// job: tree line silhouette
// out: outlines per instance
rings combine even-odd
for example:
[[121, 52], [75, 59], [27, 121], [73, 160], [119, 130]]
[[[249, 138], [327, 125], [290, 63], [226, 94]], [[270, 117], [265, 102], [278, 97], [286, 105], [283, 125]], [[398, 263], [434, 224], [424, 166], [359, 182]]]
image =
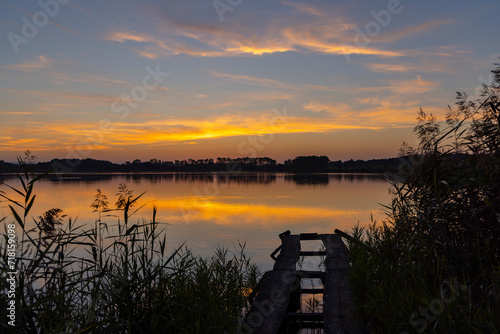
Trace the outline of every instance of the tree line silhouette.
[[[270, 157], [243, 157], [235, 158], [223, 157], [204, 159], [169, 160], [151, 159], [145, 162], [138, 159], [120, 164], [104, 160], [88, 159], [54, 159], [50, 161], [34, 163], [31, 167], [34, 172], [42, 172], [53, 171], [65, 173], [90, 173], [133, 172], [192, 172], [215, 171], [258, 171], [281, 172], [383, 172], [396, 170], [400, 163], [400, 158], [362, 160], [332, 161], [326, 156], [314, 156], [298, 156], [280, 163]], [[0, 160], [0, 173], [10, 173], [17, 172], [19, 168], [18, 164]]]

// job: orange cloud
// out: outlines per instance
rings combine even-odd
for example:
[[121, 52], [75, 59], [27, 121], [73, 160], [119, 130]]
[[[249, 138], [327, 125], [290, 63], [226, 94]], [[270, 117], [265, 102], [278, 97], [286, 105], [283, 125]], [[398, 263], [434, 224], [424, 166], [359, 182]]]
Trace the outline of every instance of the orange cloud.
[[445, 62], [439, 62], [435, 59], [431, 60], [433, 61], [423, 59], [417, 63], [386, 63], [388, 64], [380, 63], [369, 63], [364, 66], [370, 70], [376, 72], [397, 72], [401, 73], [414, 72], [428, 72], [430, 73], [439, 72], [451, 74], [457, 74], [456, 70], [450, 68], [450, 64], [448, 60], [445, 64]]
[[434, 81], [427, 81], [422, 79], [418, 74], [416, 80], [391, 80], [387, 81], [389, 85], [388, 86], [372, 87], [368, 87], [360, 88], [360, 90], [365, 91], [374, 92], [385, 91], [389, 91], [395, 94], [420, 94], [428, 92], [434, 90], [440, 86], [440, 82]]
[[384, 32], [372, 39], [374, 43], [393, 43], [399, 40], [410, 37], [410, 36], [420, 34], [431, 30], [441, 25], [449, 24], [455, 22], [450, 20], [435, 20], [412, 26], [404, 27], [397, 30], [393, 32]]
[[304, 104], [304, 109], [309, 110], [316, 113], [317, 112], [327, 112], [329, 113], [338, 115], [347, 111], [348, 112], [352, 112], [352, 110], [347, 104], [337, 103], [328, 103], [328, 104], [312, 101], [305, 105]]
[[[215, 57], [252, 56], [292, 51], [302, 53], [317, 53], [337, 55], [356, 54], [374, 55], [384, 57], [395, 57], [404, 55], [403, 52], [380, 49], [373, 46], [351, 45], [355, 34], [353, 30], [355, 25], [339, 17], [324, 17], [313, 22], [310, 20], [302, 21], [298, 19], [288, 20], [275, 20], [264, 23], [268, 28], [257, 32], [255, 27], [240, 25], [233, 26], [229, 29], [206, 24], [186, 22], [163, 18], [159, 29], [160, 33], [156, 36], [146, 35], [136, 31], [113, 31], [102, 37], [107, 40], [121, 43], [141, 56], [155, 59], [163, 56], [184, 53], [194, 56]], [[309, 6], [298, 6], [297, 10], [315, 15], [319, 14], [318, 9]], [[138, 46], [131, 46], [128, 42], [142, 43]], [[189, 40], [196, 41], [195, 48]]]
[[305, 3], [293, 3], [285, 1], [281, 3], [292, 7], [296, 13], [303, 14], [307, 14], [319, 17], [325, 17], [328, 15], [322, 9]]
[[265, 78], [260, 78], [242, 75], [235, 75], [212, 72], [212, 76], [219, 78], [225, 79], [236, 82], [264, 87], [278, 88], [285, 89], [299, 90], [302, 89], [297, 86], [279, 81]]
[[5, 66], [5, 68], [9, 69], [10, 70], [17, 70], [22, 71], [29, 72], [40, 69], [50, 67], [53, 61], [42, 55], [41, 55], [34, 61], [29, 61], [19, 64], [14, 64]]
[[[206, 119], [174, 119], [154, 120], [138, 123], [130, 123], [116, 122], [111, 124], [112, 128], [105, 130], [101, 130], [98, 123], [79, 123], [49, 124], [32, 122], [20, 128], [16, 127], [5, 128], [5, 135], [14, 139], [0, 143], [0, 149], [7, 150], [22, 150], [28, 142], [35, 143], [38, 150], [61, 149], [79, 144], [90, 145], [95, 149], [107, 148], [125, 145], [150, 145], [197, 141], [201, 139], [241, 136], [292, 133], [315, 133], [328, 132], [343, 129], [379, 129], [379, 126], [350, 123], [350, 119], [343, 120], [306, 117], [295, 117], [277, 118], [271, 113], [267, 115], [242, 115], [222, 116]], [[34, 128], [28, 133], [22, 130], [30, 127]]]

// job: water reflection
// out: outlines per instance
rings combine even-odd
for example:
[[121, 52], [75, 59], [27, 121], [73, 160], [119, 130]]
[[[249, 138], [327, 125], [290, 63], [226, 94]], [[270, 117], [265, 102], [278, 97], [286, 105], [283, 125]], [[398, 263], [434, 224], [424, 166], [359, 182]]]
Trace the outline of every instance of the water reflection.
[[[53, 208], [61, 208], [68, 217], [77, 218], [79, 224], [94, 224], [97, 217], [90, 207], [98, 187], [107, 196], [112, 207], [115, 202], [118, 185], [125, 182], [135, 195], [146, 192], [138, 205], [147, 204], [133, 219], [149, 219], [154, 203], [158, 208], [158, 220], [167, 224], [167, 239], [173, 248], [185, 241], [192, 250], [203, 255], [210, 255], [217, 245], [229, 246], [239, 241], [246, 241], [249, 253], [254, 255], [255, 261], [271, 266], [268, 255], [280, 244], [278, 234], [288, 229], [295, 233], [332, 233], [335, 229], [348, 230], [357, 223], [365, 224], [370, 222], [370, 215], [377, 217], [381, 203], [389, 203], [388, 187], [382, 175], [364, 174], [296, 174], [268, 173], [212, 173], [117, 174], [82, 174], [59, 178], [55, 175], [47, 177], [35, 185], [36, 201], [30, 213], [35, 218]], [[3, 175], [5, 182], [16, 187], [22, 187], [17, 177]], [[0, 218], [9, 215], [9, 209], [0, 206]], [[115, 218], [105, 217], [107, 224], [117, 223]], [[0, 189], [6, 191], [5, 186]]]
[[327, 174], [293, 174], [289, 175], [285, 175], [285, 180], [289, 182], [293, 182], [298, 185], [328, 185], [329, 181], [329, 175]]
[[[50, 174], [43, 178], [42, 181], [60, 182], [69, 183], [93, 183], [101, 181], [108, 181], [118, 177], [122, 178], [125, 181], [147, 181], [151, 183], [167, 182], [180, 183], [210, 183], [217, 182], [223, 184], [235, 183], [242, 184], [270, 184], [277, 181], [277, 173], [265, 173], [259, 172], [255, 173], [247, 172], [214, 172], [202, 173], [180, 172], [178, 173], [123, 173], [101, 174], [97, 173], [87, 174], [80, 174], [62, 175]], [[0, 180], [9, 180], [17, 177], [12, 174], [4, 174], [0, 176]]]
[[381, 181], [385, 180], [385, 176], [382, 174], [354, 174], [350, 173], [328, 174], [324, 173], [312, 174], [285, 174], [284, 179], [289, 182], [293, 182], [298, 185], [313, 186], [320, 185], [328, 185], [331, 181], [339, 183], [340, 182], [347, 181], [351, 182], [358, 181]]
[[[278, 176], [283, 176], [285, 181], [292, 182], [297, 185], [327, 185], [331, 182], [356, 181], [385, 181], [385, 174], [338, 173], [332, 174], [320, 173], [283, 174], [277, 173], [253, 172], [209, 172], [205, 173], [179, 172], [177, 173], [122, 173], [100, 174], [99, 173], [62, 175], [48, 174], [42, 181], [60, 182], [69, 183], [93, 183], [101, 181], [108, 181], [120, 177], [125, 181], [148, 181], [151, 183], [166, 182], [183, 183], [211, 183], [216, 182], [222, 184], [228, 184], [232, 183], [243, 184], [271, 184], [277, 181]], [[17, 177], [13, 174], [0, 174], [0, 180], [9, 180]]]

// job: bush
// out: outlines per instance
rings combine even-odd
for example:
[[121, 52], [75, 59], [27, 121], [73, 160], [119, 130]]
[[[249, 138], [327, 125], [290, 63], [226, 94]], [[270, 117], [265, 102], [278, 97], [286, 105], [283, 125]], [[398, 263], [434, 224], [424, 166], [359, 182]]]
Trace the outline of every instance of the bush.
[[420, 111], [415, 131], [421, 140], [418, 148], [403, 146], [400, 156], [405, 171], [391, 180], [392, 202], [386, 207], [387, 219], [381, 224], [373, 224], [365, 229], [357, 227], [352, 235], [370, 248], [370, 251], [354, 242], [349, 245], [353, 262], [352, 281], [358, 297], [358, 302], [371, 326], [372, 332], [445, 332], [500, 332], [500, 324], [500, 212], [500, 65], [496, 64], [493, 84], [484, 86], [481, 96], [471, 102], [465, 93], [458, 93], [455, 108], [448, 107], [447, 128], [441, 129], [434, 116]]

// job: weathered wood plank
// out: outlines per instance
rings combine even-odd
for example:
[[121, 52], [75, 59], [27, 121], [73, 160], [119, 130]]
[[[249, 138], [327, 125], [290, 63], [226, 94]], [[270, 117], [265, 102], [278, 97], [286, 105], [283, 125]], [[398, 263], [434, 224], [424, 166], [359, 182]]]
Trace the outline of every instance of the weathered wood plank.
[[297, 271], [298, 278], [305, 279], [309, 278], [312, 279], [321, 279], [325, 278], [325, 272], [321, 271], [301, 271], [303, 270]]
[[326, 234], [320, 236], [324, 244], [326, 253], [325, 264], [326, 270], [341, 269], [349, 269], [349, 259], [348, 252], [347, 248], [339, 235], [330, 234]]
[[300, 292], [302, 293], [300, 294], [323, 294], [324, 292], [324, 288], [301, 288]]
[[303, 321], [323, 321], [323, 313], [288, 313], [288, 317], [293, 318], [298, 318]]
[[318, 236], [318, 234], [316, 233], [301, 233], [300, 236], [300, 240], [317, 240]]
[[245, 317], [239, 333], [268, 334], [277, 334], [281, 324], [287, 312], [287, 308], [289, 304], [292, 291], [296, 289], [296, 270], [275, 270], [267, 272], [263, 282], [263, 286], [257, 295], [249, 311]]
[[349, 266], [348, 250], [339, 235], [323, 235], [322, 239], [325, 245], [327, 254], [325, 261], [326, 274], [325, 285], [325, 292], [323, 296], [324, 330], [326, 334], [341, 333], [349, 333], [356, 334], [367, 333], [366, 327], [355, 308], [354, 302], [347, 277]]
[[288, 310], [291, 296], [293, 291], [299, 288], [297, 278], [296, 263], [299, 257], [300, 251], [300, 236], [284, 233], [279, 236], [282, 242], [282, 246], [272, 271], [266, 273], [261, 290], [258, 293], [249, 311], [246, 315], [239, 333], [269, 334], [274, 334], [278, 332], [282, 322]]
[[282, 243], [282, 247], [280, 253], [277, 258], [277, 260], [273, 268], [275, 270], [295, 270], [297, 261], [299, 257], [301, 247], [300, 244], [300, 235], [287, 235], [281, 237]]
[[324, 251], [301, 251], [299, 255], [302, 256], [325, 256], [326, 254], [326, 252]]

